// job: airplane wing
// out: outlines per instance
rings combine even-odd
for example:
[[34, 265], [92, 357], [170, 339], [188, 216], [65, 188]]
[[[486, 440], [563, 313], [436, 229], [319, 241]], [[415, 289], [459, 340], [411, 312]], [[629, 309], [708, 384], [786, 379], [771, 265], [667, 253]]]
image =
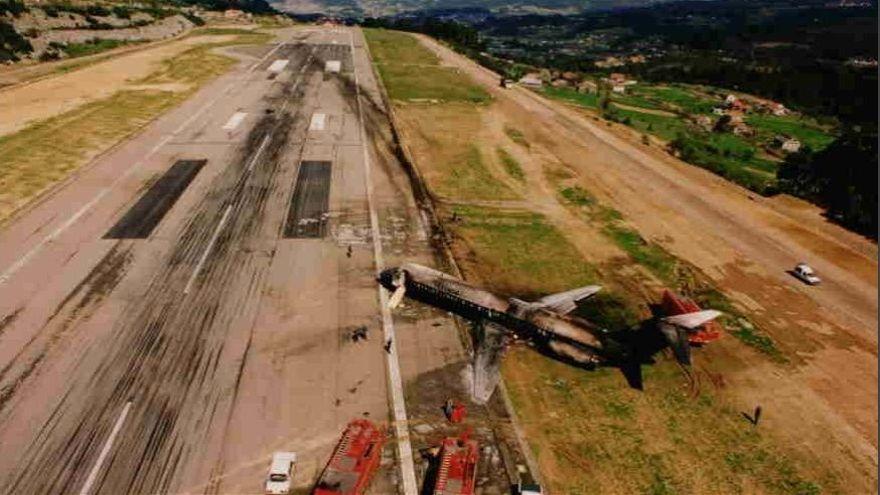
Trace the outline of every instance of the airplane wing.
[[568, 313], [577, 308], [577, 303], [592, 296], [602, 289], [600, 286], [591, 285], [546, 296], [534, 302], [533, 304], [563, 315]]
[[692, 330], [697, 328], [721, 315], [721, 312], [714, 310], [704, 310], [700, 311], [665, 317], [662, 320], [670, 324]]

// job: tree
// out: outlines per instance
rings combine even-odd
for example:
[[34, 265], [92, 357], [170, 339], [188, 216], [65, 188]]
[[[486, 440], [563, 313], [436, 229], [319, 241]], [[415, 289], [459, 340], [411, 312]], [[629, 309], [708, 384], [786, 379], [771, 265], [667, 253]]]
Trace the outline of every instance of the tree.
[[878, 178], [877, 133], [876, 124], [868, 128], [857, 126], [848, 127], [836, 141], [820, 152], [813, 154], [809, 150], [790, 154], [779, 168], [777, 174], [781, 191], [813, 201], [825, 207], [829, 218], [865, 235], [876, 239], [878, 224], [877, 182]]

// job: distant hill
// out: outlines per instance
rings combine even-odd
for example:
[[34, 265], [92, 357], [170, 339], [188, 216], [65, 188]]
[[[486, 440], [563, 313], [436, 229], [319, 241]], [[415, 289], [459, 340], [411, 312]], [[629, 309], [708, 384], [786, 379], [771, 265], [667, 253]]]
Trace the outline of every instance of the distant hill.
[[299, 14], [319, 14], [353, 17], [377, 17], [393, 15], [413, 11], [436, 9], [483, 8], [496, 13], [524, 14], [529, 13], [547, 14], [552, 13], [575, 13], [592, 10], [642, 6], [664, 2], [669, 0], [270, 0], [271, 4], [279, 10]]

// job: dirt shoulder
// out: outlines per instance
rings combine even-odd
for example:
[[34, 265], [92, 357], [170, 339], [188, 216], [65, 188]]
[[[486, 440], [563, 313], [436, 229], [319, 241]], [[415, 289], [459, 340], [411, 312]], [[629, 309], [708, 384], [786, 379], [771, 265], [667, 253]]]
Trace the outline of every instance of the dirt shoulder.
[[163, 61], [198, 45], [228, 41], [234, 39], [235, 35], [217, 35], [184, 38], [145, 49], [125, 53], [80, 69], [41, 79], [29, 84], [21, 85], [0, 91], [0, 136], [9, 134], [24, 128], [30, 123], [55, 116], [90, 102], [101, 99], [134, 85], [136, 81], [144, 78], [158, 69]]

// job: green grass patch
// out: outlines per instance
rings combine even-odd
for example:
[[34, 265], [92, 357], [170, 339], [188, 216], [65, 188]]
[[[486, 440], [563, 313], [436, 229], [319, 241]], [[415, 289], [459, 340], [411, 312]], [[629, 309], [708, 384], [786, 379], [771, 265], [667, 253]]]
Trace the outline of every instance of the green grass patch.
[[634, 92], [645, 97], [662, 103], [664, 108], [670, 109], [669, 105], [688, 114], [710, 114], [713, 108], [718, 102], [698, 95], [686, 89], [673, 86], [644, 86], [638, 85]]
[[598, 95], [595, 93], [583, 93], [570, 88], [565, 88], [547, 87], [543, 89], [543, 93], [550, 98], [571, 102], [584, 107], [591, 108], [598, 108]]
[[456, 69], [440, 65], [436, 55], [426, 48], [414, 37], [405, 33], [380, 29], [365, 29], [364, 32], [377, 68], [390, 98], [403, 101], [414, 100], [462, 101], [476, 103], [482, 103], [490, 100], [489, 94], [482, 88]]
[[82, 43], [70, 43], [64, 46], [63, 50], [69, 57], [74, 58], [96, 54], [119, 47], [143, 42], [133, 42], [121, 40], [100, 39], [95, 39]]
[[[723, 149], [716, 144], [719, 138], [714, 135], [696, 135], [680, 134], [671, 144], [673, 148], [677, 150], [683, 160], [711, 171], [716, 174], [761, 194], [767, 195], [777, 192], [775, 176], [768, 170], [776, 166], [771, 162], [751, 156], [751, 158], [738, 157], [732, 154], [725, 155]], [[728, 139], [727, 144], [733, 142]]]
[[378, 69], [389, 95], [392, 99], [405, 101], [436, 100], [441, 102], [458, 101], [481, 103], [491, 100], [489, 94], [481, 87], [471, 82], [467, 77], [451, 68], [436, 66], [415, 67], [395, 64], [378, 64]]
[[389, 30], [368, 28], [363, 31], [368, 42], [371, 53], [377, 64], [414, 65], [430, 65], [439, 66], [440, 61], [437, 55], [424, 46], [413, 36], [402, 32]]
[[637, 263], [645, 267], [661, 280], [668, 283], [675, 279], [677, 260], [664, 249], [653, 243], [648, 242], [635, 230], [622, 226], [616, 222], [608, 222], [603, 231], [614, 243], [628, 254]]
[[500, 199], [514, 199], [518, 197], [513, 191], [494, 177], [486, 166], [480, 149], [474, 144], [469, 144], [459, 156], [452, 160], [439, 183], [437, 190], [443, 195], [450, 198], [463, 199], [491, 200]]
[[530, 144], [525, 137], [523, 133], [519, 130], [513, 127], [509, 126], [505, 126], [504, 129], [505, 134], [514, 142], [526, 148], [530, 148]]
[[617, 93], [611, 93], [610, 97], [612, 102], [618, 103], [630, 106], [652, 110], [662, 110], [663, 108], [661, 104], [653, 100], [634, 93], [623, 94]]
[[661, 359], [654, 365], [643, 367], [645, 390], [639, 391], [628, 388], [618, 370], [608, 369], [586, 372], [547, 358], [524, 348], [516, 348], [510, 353], [503, 366], [505, 381], [527, 437], [534, 449], [552, 493], [602, 494], [610, 493], [723, 493], [812, 494], [840, 490], [836, 475], [795, 450], [776, 443], [742, 418], [738, 409], [730, 406], [724, 398], [705, 388], [696, 397], [688, 393], [680, 370], [671, 360]]
[[746, 122], [754, 128], [761, 138], [769, 140], [778, 135], [787, 135], [797, 138], [804, 146], [808, 146], [814, 151], [822, 150], [835, 140], [835, 136], [823, 129], [809, 123], [802, 119], [792, 116], [751, 115], [746, 118]]
[[504, 149], [499, 146], [496, 150], [498, 156], [506, 171], [510, 176], [518, 181], [523, 182], [525, 181], [525, 174], [519, 162]]
[[505, 293], [526, 297], [535, 297], [595, 283], [597, 279], [597, 273], [593, 266], [585, 262], [571, 243], [539, 214], [522, 211], [513, 211], [471, 206], [456, 206], [454, 210], [462, 221], [453, 225], [456, 234], [462, 237], [480, 261], [473, 268], [496, 288]]
[[613, 120], [623, 123], [641, 132], [653, 135], [667, 141], [674, 139], [679, 133], [687, 131], [687, 125], [683, 120], [678, 117], [652, 114], [614, 107], [609, 116]]
[[726, 330], [745, 344], [758, 350], [777, 362], [783, 363], [788, 361], [769, 336], [757, 329], [733, 304], [725, 295], [713, 287], [704, 279], [698, 281], [694, 279], [695, 269], [689, 266], [683, 266], [680, 260], [658, 244], [646, 240], [635, 230], [622, 224], [622, 215], [615, 210], [603, 206], [587, 191], [577, 186], [559, 188], [559, 194], [564, 204], [575, 209], [589, 220], [600, 224], [603, 233], [611, 240], [635, 262], [644, 267], [668, 287], [693, 298], [701, 307], [716, 309], [723, 312], [720, 321]]

